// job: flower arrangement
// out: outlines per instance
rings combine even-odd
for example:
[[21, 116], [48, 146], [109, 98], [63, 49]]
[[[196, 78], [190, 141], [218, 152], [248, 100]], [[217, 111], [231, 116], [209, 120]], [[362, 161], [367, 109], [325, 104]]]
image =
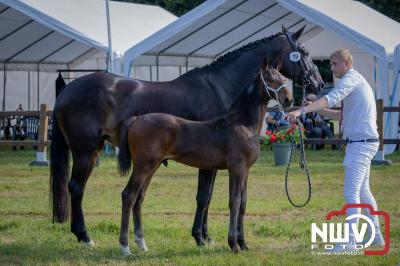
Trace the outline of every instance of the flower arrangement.
[[300, 134], [302, 134], [304, 140], [305, 138], [304, 131], [304, 127], [300, 127], [296, 124], [291, 124], [291, 126], [287, 129], [280, 130], [275, 132], [270, 131], [272, 130], [267, 130], [266, 133], [266, 137], [264, 140], [263, 144], [268, 145], [272, 144], [273, 143], [292, 143], [292, 139], [294, 139], [294, 144], [299, 144], [300, 142]]

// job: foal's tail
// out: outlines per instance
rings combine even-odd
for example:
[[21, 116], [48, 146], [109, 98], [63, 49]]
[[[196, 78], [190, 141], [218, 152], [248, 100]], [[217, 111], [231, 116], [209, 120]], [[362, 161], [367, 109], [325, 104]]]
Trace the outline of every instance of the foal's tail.
[[138, 118], [136, 117], [131, 117], [124, 122], [121, 128], [120, 135], [119, 149], [118, 158], [118, 164], [120, 175], [123, 176], [129, 173], [132, 167], [132, 163], [131, 156], [130, 152], [129, 152], [128, 137], [129, 128], [133, 122]]
[[51, 158], [50, 163], [50, 201], [52, 205], [53, 217], [53, 222], [63, 223], [67, 221], [69, 215], [70, 209], [68, 191], [69, 169], [69, 148], [65, 139], [59, 127], [55, 111], [53, 112], [52, 137], [50, 151]]

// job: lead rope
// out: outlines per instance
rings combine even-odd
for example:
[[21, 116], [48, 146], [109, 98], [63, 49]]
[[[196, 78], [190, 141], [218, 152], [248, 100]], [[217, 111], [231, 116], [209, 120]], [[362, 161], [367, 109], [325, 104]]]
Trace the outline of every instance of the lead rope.
[[[300, 131], [300, 160], [299, 164], [301, 169], [306, 172], [307, 179], [308, 185], [308, 196], [305, 202], [301, 204], [297, 204], [291, 199], [288, 188], [288, 179], [291, 161], [292, 159], [293, 150], [296, 144], [295, 143], [294, 137], [292, 134], [292, 143], [290, 153], [289, 161], [286, 169], [285, 178], [285, 190], [287, 197], [289, 201], [293, 206], [298, 208], [303, 207], [308, 204], [311, 198], [312, 190], [311, 180], [307, 165], [306, 159], [305, 156], [304, 143], [303, 134], [301, 130], [301, 123], [299, 119], [297, 119], [297, 124], [299, 125]], [[284, 113], [283, 109], [281, 105], [278, 100], [278, 105], [281, 113], [284, 115]], [[303, 85], [303, 101], [304, 103], [305, 95], [305, 88]]]

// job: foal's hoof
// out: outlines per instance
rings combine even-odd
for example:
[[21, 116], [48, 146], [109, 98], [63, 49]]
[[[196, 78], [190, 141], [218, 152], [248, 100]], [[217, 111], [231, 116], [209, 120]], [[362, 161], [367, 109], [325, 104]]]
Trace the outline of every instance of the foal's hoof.
[[82, 241], [82, 242], [85, 247], [92, 248], [95, 246], [94, 242], [91, 240], [87, 242]]
[[123, 256], [130, 256], [131, 254], [131, 250], [130, 252], [129, 246], [124, 246], [120, 244], [121, 249], [123, 253]]
[[239, 251], [237, 244], [236, 246], [232, 247], [231, 248], [232, 252], [234, 253], [238, 253]]
[[146, 252], [148, 251], [148, 249], [145, 242], [144, 238], [139, 238], [135, 236], [135, 242], [140, 249]]
[[205, 243], [203, 239], [202, 239], [198, 241], [196, 241], [197, 246], [200, 247], [204, 247], [205, 245]]
[[203, 238], [207, 244], [214, 244], [215, 242], [211, 237], [207, 236], [205, 237], [203, 237]]

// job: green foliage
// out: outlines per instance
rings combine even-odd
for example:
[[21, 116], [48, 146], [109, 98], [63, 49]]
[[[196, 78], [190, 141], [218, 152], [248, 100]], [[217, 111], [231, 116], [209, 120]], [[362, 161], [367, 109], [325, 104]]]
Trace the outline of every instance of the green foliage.
[[358, 0], [361, 2], [365, 4], [379, 12], [397, 21], [398, 22], [400, 22], [400, 0]]
[[117, 1], [128, 2], [144, 4], [157, 5], [163, 8], [176, 15], [176, 16], [180, 16], [187, 12], [191, 10], [205, 1], [206, 0], [119, 0]]

